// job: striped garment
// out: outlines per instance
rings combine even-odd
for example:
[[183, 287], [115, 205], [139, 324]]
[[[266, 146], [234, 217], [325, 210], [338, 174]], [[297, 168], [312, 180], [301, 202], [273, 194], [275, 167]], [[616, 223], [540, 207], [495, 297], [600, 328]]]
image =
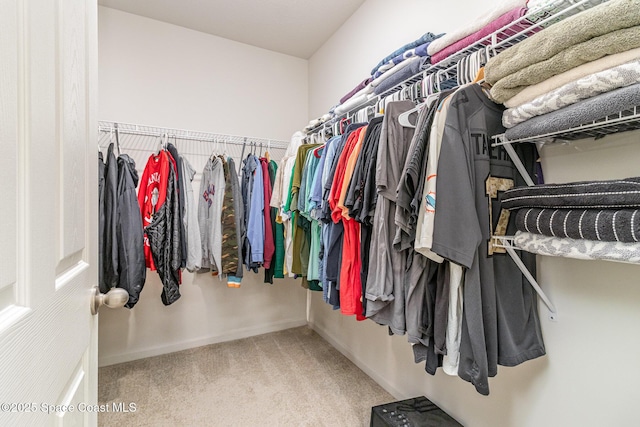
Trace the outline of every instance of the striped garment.
[[596, 181], [589, 181], [561, 184], [548, 184], [525, 187], [517, 187], [503, 193], [501, 200], [502, 207], [506, 209], [516, 209], [532, 207], [543, 208], [576, 209], [604, 209], [627, 208], [640, 208], [640, 177], [633, 177], [618, 180]]
[[636, 243], [640, 241], [640, 214], [638, 210], [629, 209], [617, 210], [577, 209], [548, 209], [529, 208], [518, 210], [516, 216], [516, 226], [517, 230], [553, 237], [615, 242]]

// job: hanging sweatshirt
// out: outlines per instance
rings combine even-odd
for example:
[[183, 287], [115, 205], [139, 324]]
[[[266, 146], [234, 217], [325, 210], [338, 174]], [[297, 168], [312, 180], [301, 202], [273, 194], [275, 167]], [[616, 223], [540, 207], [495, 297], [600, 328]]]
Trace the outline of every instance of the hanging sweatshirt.
[[[156, 155], [151, 155], [148, 160], [142, 175], [138, 192], [138, 201], [142, 217], [142, 222], [145, 229], [153, 220], [153, 216], [160, 208], [166, 200], [170, 166], [171, 161], [167, 152], [162, 150]], [[150, 248], [147, 236], [145, 236], [144, 242], [146, 266], [152, 270], [156, 270]]]
[[209, 269], [220, 272], [221, 270], [221, 257], [222, 233], [221, 216], [225, 185], [222, 161], [215, 156], [213, 159], [209, 159], [203, 171], [203, 178], [201, 184], [198, 219], [202, 241], [203, 255], [202, 264], [202, 268]]

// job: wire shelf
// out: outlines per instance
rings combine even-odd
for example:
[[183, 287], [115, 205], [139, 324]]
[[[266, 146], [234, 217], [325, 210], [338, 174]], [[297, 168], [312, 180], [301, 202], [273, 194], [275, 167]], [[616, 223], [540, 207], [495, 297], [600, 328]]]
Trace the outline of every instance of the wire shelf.
[[640, 106], [636, 106], [631, 108], [602, 118], [589, 123], [584, 124], [565, 130], [543, 134], [525, 138], [510, 140], [503, 134], [494, 136], [495, 145], [500, 145], [525, 142], [530, 143], [545, 143], [576, 140], [590, 138], [598, 139], [611, 134], [635, 130], [640, 129]]
[[437, 63], [432, 65], [389, 89], [353, 107], [347, 111], [317, 125], [306, 132], [308, 134], [316, 133], [326, 126], [337, 122], [342, 118], [350, 116], [360, 109], [370, 106], [385, 98], [421, 81], [430, 74], [442, 73], [448, 79], [458, 78], [457, 71], [457, 63], [462, 59], [479, 50], [485, 49], [487, 53], [487, 59], [522, 41], [539, 31], [564, 19], [610, 0], [555, 0], [537, 9], [531, 9], [524, 16]]
[[157, 150], [162, 137], [166, 135], [167, 141], [176, 145], [180, 154], [185, 156], [197, 172], [195, 180], [199, 180], [203, 169], [210, 156], [214, 154], [223, 154], [233, 158], [237, 166], [241, 165], [242, 157], [247, 155], [251, 151], [255, 151], [256, 155], [261, 155], [268, 151], [271, 158], [277, 162], [284, 157], [289, 142], [277, 140], [193, 131], [105, 121], [100, 121], [98, 128], [98, 148], [103, 150], [116, 141], [115, 133], [117, 125], [119, 137], [120, 152], [128, 154], [136, 163], [136, 168], [140, 173], [144, 168], [150, 155]]

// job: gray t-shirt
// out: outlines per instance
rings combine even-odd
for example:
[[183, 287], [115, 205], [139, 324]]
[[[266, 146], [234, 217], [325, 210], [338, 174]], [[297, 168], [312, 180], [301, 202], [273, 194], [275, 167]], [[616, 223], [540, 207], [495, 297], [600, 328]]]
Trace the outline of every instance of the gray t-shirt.
[[[446, 121], [438, 166], [437, 192], [438, 196], [432, 250], [443, 257], [465, 267], [463, 320], [458, 376], [474, 384], [478, 392], [485, 395], [489, 394], [488, 377], [496, 375], [498, 363], [511, 366], [545, 354], [538, 317], [536, 294], [508, 255], [494, 250], [489, 246], [498, 222], [513, 225], [513, 221], [501, 216], [499, 197], [503, 191], [516, 185], [522, 185], [522, 180], [502, 146], [491, 148], [491, 136], [505, 131], [501, 124], [502, 107], [490, 101], [477, 84], [460, 89], [453, 96]], [[524, 144], [517, 147], [523, 153], [528, 150], [530, 154], [523, 160], [532, 171], [535, 159], [531, 152], [533, 146]], [[535, 257], [523, 256], [523, 260], [530, 270], [535, 270]]]

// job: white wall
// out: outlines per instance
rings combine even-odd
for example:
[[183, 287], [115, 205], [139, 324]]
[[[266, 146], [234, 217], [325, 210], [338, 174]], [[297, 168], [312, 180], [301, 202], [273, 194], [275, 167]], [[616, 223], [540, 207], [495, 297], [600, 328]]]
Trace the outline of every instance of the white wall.
[[[466, 426], [512, 426], [516, 427], [567, 426], [637, 425], [637, 385], [640, 381], [640, 341], [635, 338], [640, 327], [640, 288], [638, 281], [640, 266], [597, 261], [581, 261], [539, 256], [539, 281], [558, 309], [558, 322], [549, 321], [545, 306], [540, 302], [541, 322], [548, 355], [513, 368], [499, 367], [498, 376], [490, 380], [491, 395], [487, 397], [477, 394], [471, 384], [439, 372], [434, 378], [424, 372], [424, 364], [415, 365], [411, 349], [404, 336], [388, 337], [386, 328], [369, 321], [359, 322], [330, 309], [316, 293], [311, 298], [310, 323], [316, 330], [398, 398], [426, 395]], [[315, 117], [327, 111], [332, 104], [367, 75], [371, 67], [388, 52], [428, 31], [435, 32], [455, 28], [464, 14], [473, 16], [491, 6], [484, 2], [453, 0], [435, 8], [436, 2], [368, 0], [340, 30], [310, 60], [310, 117]], [[618, 178], [638, 175], [640, 131], [599, 140], [544, 147], [543, 166], [547, 182]]]
[[[307, 120], [307, 61], [107, 8], [99, 7], [99, 119], [166, 127], [288, 140], [292, 133], [290, 123], [301, 123]], [[99, 328], [99, 358], [101, 366], [225, 340], [238, 338], [306, 324], [306, 294], [297, 281], [277, 279], [274, 285], [263, 284], [263, 270], [258, 274], [246, 273], [240, 289], [227, 288], [226, 283], [207, 275], [184, 274], [180, 300], [167, 308], [160, 301], [161, 286], [157, 273], [148, 271], [148, 277], [139, 302], [133, 309], [101, 310]], [[199, 182], [194, 182], [194, 189], [198, 192]], [[130, 153], [133, 157], [140, 158], [139, 153]]]

